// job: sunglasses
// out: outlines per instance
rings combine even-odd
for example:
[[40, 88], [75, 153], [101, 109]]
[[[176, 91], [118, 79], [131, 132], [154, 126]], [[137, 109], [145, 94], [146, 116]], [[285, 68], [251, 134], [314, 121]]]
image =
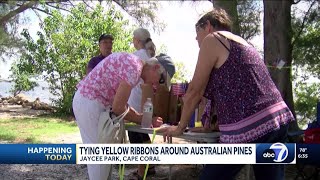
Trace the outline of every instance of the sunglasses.
[[161, 73], [159, 82], [160, 84], [164, 84], [165, 82], [165, 77], [163, 73]]

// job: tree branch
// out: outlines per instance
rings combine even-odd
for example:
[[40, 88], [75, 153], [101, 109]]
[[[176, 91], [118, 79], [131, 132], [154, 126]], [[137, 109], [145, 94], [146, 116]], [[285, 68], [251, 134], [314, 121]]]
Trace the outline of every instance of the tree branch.
[[50, 7], [55, 8], [53, 9], [63, 10], [71, 13], [71, 11], [67, 9], [56, 6], [52, 5], [51, 4], [46, 2], [45, 4]]
[[2, 17], [0, 19], [0, 25], [3, 26], [4, 26], [6, 22], [8, 22], [11, 18], [20, 13], [32, 7], [38, 3], [35, 1], [30, 1], [30, 2], [23, 4], [19, 7], [16, 9], [12, 11], [11, 11]]
[[124, 10], [125, 10], [126, 6], [120, 1], [122, 0], [113, 0], [114, 4], [115, 3]]
[[302, 0], [294, 1], [296, 0], [292, 0], [292, 4], [297, 4]]
[[296, 42], [297, 40], [300, 36], [302, 32], [305, 27], [305, 24], [308, 18], [308, 16], [312, 8], [316, 2], [318, 0], [314, 0], [311, 4], [307, 11], [308, 12], [306, 12], [301, 25], [300, 28], [299, 32], [298, 33], [294, 38], [293, 42], [292, 43], [292, 47]]
[[41, 17], [39, 13], [40, 12], [35, 11], [37, 10], [32, 8], [33, 11], [37, 16], [41, 24], [43, 24], [42, 18]]
[[54, 4], [63, 2], [67, 2], [70, 0], [57, 0], [59, 1], [55, 0], [46, 0], [45, 4], [46, 3], [47, 4], [54, 3]]
[[45, 13], [49, 15], [52, 15], [52, 13], [46, 11], [37, 7], [33, 7], [30, 9], [35, 10]]
[[93, 8], [88, 4], [87, 4], [85, 0], [82, 0], [83, 3], [92, 10], [94, 10], [94, 8]]
[[69, 0], [68, 0], [69, 4], [64, 4], [67, 5], [71, 4], [73, 8], [74, 7], [76, 6]]

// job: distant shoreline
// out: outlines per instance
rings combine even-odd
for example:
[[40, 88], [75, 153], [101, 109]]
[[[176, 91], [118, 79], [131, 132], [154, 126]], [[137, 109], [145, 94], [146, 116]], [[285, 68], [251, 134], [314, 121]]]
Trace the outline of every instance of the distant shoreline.
[[4, 79], [0, 79], [0, 82], [14, 82], [12, 80]]

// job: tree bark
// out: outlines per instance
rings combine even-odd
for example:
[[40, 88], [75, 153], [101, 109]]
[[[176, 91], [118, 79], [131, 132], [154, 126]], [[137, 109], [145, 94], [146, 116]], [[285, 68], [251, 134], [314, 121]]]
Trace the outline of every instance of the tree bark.
[[211, 3], [212, 1], [214, 7], [219, 7], [225, 10], [229, 15], [233, 23], [232, 26], [232, 33], [237, 34], [235, 35], [240, 35], [240, 31], [237, 7], [237, 0], [231, 0], [225, 1], [227, 0], [211, 0]]
[[31, 1], [22, 5], [16, 9], [12, 11], [11, 11], [2, 17], [0, 19], [0, 25], [3, 27], [11, 18], [24, 11], [30, 8], [36, 4], [37, 4], [37, 1]]
[[[292, 46], [291, 42], [292, 38], [291, 19], [291, 10], [292, 0], [279, 0], [275, 1], [269, 0], [264, 0], [264, 60], [268, 67], [273, 80], [280, 92], [284, 100], [294, 115], [295, 116], [293, 97], [292, 84], [291, 72], [292, 60]], [[290, 124], [289, 131], [295, 131], [299, 129], [296, 120]], [[280, 59], [286, 62], [284, 68], [278, 69], [275, 67]]]

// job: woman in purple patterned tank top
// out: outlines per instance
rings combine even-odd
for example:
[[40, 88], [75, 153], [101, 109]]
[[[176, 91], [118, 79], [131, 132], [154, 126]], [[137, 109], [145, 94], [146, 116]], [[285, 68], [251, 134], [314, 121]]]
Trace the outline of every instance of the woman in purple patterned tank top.
[[[267, 68], [256, 49], [240, 37], [231, 33], [231, 22], [226, 12], [222, 9], [214, 9], [203, 16], [196, 24], [197, 39], [200, 49], [198, 60], [195, 72], [184, 99], [184, 106], [179, 125], [161, 129], [160, 132], [164, 132], [164, 140], [169, 137], [181, 135], [187, 126], [192, 114], [203, 95], [209, 100], [213, 100], [217, 109], [218, 122], [221, 133], [220, 141], [223, 143], [268, 143], [285, 142], [287, 134], [288, 123], [294, 121], [294, 117], [282, 98], [280, 93], [273, 82]], [[200, 179], [220, 179], [224, 180], [233, 179], [244, 165], [211, 165], [205, 166], [201, 175]], [[257, 180], [264, 179], [280, 180], [284, 178], [284, 165], [254, 165], [255, 176]]]

